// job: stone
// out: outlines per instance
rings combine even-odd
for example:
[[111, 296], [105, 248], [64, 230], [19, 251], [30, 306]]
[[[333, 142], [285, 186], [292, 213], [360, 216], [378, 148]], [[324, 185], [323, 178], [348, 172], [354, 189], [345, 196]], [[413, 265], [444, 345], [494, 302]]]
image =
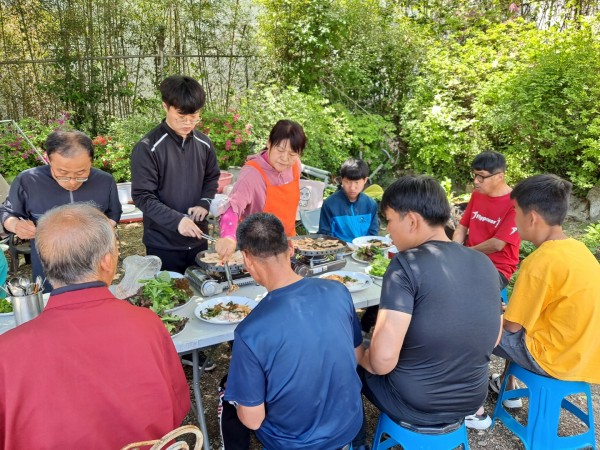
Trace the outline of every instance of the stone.
[[588, 221], [589, 219], [588, 201], [584, 199], [581, 199], [571, 194], [569, 201], [569, 209], [566, 216], [580, 221]]
[[600, 220], [600, 185], [596, 185], [589, 191], [587, 195], [587, 199], [589, 202], [589, 219], [594, 222]]

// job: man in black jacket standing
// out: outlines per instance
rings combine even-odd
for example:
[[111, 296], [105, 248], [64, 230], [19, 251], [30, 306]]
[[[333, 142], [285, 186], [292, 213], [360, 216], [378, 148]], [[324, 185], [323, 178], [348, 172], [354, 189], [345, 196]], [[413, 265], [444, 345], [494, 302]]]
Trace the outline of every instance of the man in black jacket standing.
[[144, 214], [144, 233], [143, 240], [148, 255], [157, 255], [162, 261], [162, 269], [183, 273], [188, 266], [193, 265], [196, 254], [207, 248], [207, 241], [201, 238], [201, 231], [208, 232], [208, 225], [205, 219], [217, 190], [220, 173], [213, 144], [207, 136], [194, 129], [200, 118], [200, 110], [205, 102], [205, 92], [197, 81], [187, 76], [175, 75], [164, 79], [159, 88], [162, 95], [162, 104], [167, 117], [135, 145], [131, 156], [132, 196], [135, 204]]

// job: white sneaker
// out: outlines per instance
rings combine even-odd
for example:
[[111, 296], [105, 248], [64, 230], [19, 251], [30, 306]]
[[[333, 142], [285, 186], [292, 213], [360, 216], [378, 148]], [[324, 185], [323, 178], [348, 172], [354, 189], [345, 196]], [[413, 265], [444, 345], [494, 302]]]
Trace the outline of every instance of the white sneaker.
[[[499, 374], [492, 374], [489, 383], [489, 389], [498, 394], [499, 394], [502, 383], [501, 383]], [[523, 405], [521, 398], [514, 398], [510, 399], [504, 399], [503, 404], [506, 408], [513, 409], [521, 408]]]
[[483, 414], [481, 415], [473, 414], [465, 417], [465, 424], [467, 428], [475, 429], [480, 430], [484, 430], [488, 429], [491, 425], [492, 421], [488, 414]]

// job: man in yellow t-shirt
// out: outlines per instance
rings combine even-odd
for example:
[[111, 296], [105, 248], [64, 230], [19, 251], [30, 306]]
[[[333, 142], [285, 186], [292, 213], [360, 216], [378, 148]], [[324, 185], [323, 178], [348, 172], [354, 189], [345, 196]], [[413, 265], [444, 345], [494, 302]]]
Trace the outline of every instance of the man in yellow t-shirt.
[[553, 175], [537, 175], [520, 182], [510, 194], [515, 201], [516, 223], [521, 238], [532, 242], [537, 248], [522, 264], [504, 318], [504, 329], [500, 343], [494, 353], [531, 371], [563, 380], [584, 381], [591, 383], [600, 383], [600, 340], [596, 337], [600, 326], [600, 265], [590, 251], [581, 243], [565, 235], [561, 226], [567, 212], [571, 183]]

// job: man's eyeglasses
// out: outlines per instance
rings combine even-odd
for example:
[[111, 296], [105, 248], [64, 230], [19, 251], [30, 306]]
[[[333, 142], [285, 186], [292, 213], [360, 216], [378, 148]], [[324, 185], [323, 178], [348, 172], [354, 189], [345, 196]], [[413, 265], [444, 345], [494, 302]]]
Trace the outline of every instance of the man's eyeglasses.
[[505, 173], [503, 172], [498, 172], [488, 175], [482, 175], [472, 172], [471, 174], [473, 179], [478, 182], [481, 183], [485, 181], [486, 179], [502, 173]]
[[58, 176], [56, 175], [51, 167], [52, 174], [53, 174], [56, 181], [61, 182], [70, 182], [71, 180], [75, 180], [75, 182], [79, 183], [83, 183], [87, 181], [88, 181], [89, 177], [72, 177]]
[[177, 117], [174, 119], [177, 124], [184, 125], [195, 125], [200, 122], [200, 117], [196, 117], [192, 118], [188, 117]]

